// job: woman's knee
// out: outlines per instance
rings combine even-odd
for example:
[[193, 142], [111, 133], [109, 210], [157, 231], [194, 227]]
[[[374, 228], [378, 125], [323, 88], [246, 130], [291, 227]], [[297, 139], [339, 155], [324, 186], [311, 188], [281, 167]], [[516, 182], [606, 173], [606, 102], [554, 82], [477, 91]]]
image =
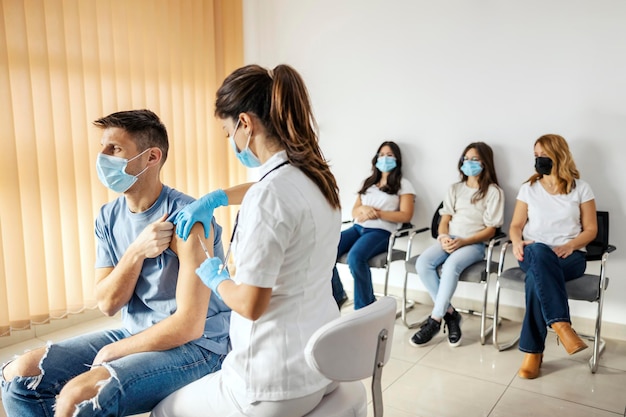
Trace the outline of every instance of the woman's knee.
[[533, 243], [524, 247], [525, 256], [545, 257], [546, 256], [556, 256], [551, 248], [547, 245], [543, 243]]
[[369, 271], [369, 265], [368, 260], [356, 251], [349, 251], [347, 258], [347, 264], [351, 270], [358, 270], [366, 267]]

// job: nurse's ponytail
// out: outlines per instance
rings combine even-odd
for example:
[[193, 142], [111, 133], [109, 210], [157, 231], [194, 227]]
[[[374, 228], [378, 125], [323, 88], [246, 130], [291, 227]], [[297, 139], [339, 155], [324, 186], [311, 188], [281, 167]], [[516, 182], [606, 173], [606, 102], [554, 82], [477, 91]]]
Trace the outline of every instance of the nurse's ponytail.
[[229, 117], [236, 119], [241, 113], [248, 112], [255, 114], [264, 125], [269, 139], [275, 141], [285, 150], [290, 164], [304, 172], [319, 188], [332, 208], [340, 208], [340, 204], [337, 183], [319, 147], [316, 123], [312, 112], [307, 89], [300, 75], [291, 66], [281, 65], [269, 71], [257, 65], [248, 65], [236, 70], [227, 77], [217, 93], [215, 114], [221, 118]]
[[273, 82], [270, 118], [276, 135], [285, 149], [290, 163], [303, 171], [310, 179], [316, 183], [332, 207], [339, 208], [340, 204], [336, 181], [326, 161], [323, 156], [318, 142], [317, 127], [311, 108], [307, 90], [301, 77], [294, 69], [286, 65], [279, 65], [269, 74], [273, 77]]

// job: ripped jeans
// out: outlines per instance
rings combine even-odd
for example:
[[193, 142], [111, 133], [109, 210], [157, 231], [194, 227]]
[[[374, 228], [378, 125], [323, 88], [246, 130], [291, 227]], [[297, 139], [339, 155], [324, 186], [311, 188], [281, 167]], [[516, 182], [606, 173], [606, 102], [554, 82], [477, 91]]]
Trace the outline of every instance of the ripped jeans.
[[[122, 416], [149, 412], [166, 396], [191, 382], [220, 369], [225, 355], [219, 355], [192, 343], [187, 344], [165, 351], [143, 352], [130, 355], [104, 364], [111, 375], [102, 385], [96, 398], [83, 402], [77, 406], [75, 416]], [[100, 349], [106, 345], [130, 336], [128, 332], [122, 329], [97, 332], [72, 338], [61, 342], [49, 345], [40, 365], [42, 375], [31, 377], [17, 377], [10, 381], [6, 381], [2, 377], [2, 402], [8, 417], [33, 417], [38, 416], [53, 417], [55, 398], [69, 380], [89, 370], [90, 366]]]

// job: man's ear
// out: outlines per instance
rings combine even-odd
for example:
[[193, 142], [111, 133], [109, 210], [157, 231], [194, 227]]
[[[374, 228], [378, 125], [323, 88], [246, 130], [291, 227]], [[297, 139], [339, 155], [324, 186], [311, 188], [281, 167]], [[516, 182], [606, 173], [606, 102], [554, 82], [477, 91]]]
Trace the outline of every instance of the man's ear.
[[162, 152], [160, 148], [156, 147], [152, 147], [148, 153], [149, 157], [148, 162], [148, 166], [152, 166], [160, 164], [160, 163], [162, 159]]

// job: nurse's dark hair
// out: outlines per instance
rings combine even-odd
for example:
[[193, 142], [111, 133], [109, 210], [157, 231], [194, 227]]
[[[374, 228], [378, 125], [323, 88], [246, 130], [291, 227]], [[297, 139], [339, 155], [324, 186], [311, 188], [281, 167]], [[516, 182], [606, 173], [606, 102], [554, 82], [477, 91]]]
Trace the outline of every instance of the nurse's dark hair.
[[290, 164], [298, 168], [317, 185], [329, 203], [334, 208], [340, 208], [338, 186], [327, 162], [323, 156], [318, 142], [317, 127], [311, 108], [308, 92], [300, 75], [290, 66], [280, 65], [271, 70], [255, 65], [247, 65], [236, 70], [227, 77], [216, 93], [215, 115], [222, 119], [231, 118], [236, 121], [241, 113], [252, 113], [258, 118], [265, 128], [269, 140], [275, 141], [285, 150]]
[[461, 177], [461, 182], [466, 182], [468, 178], [461, 170], [466, 153], [471, 149], [475, 149], [483, 169], [482, 170], [478, 177], [478, 183], [479, 187], [472, 197], [471, 202], [475, 203], [486, 196], [491, 184], [499, 185], [496, 173], [493, 152], [492, 148], [484, 142], [473, 142], [466, 146], [458, 162], [458, 167], [457, 167]]
[[362, 186], [358, 193], [359, 194], [365, 194], [368, 188], [379, 182], [382, 176], [382, 172], [376, 168], [377, 159], [381, 150], [384, 146], [389, 146], [396, 160], [396, 167], [389, 172], [386, 185], [380, 188], [380, 190], [392, 195], [397, 194], [401, 187], [402, 171], [402, 157], [400, 148], [394, 141], [384, 141], [378, 148], [371, 161], [372, 169], [372, 174], [364, 181]]
[[96, 126], [102, 129], [110, 128], [114, 127], [123, 129], [130, 134], [137, 147], [140, 152], [152, 147], [157, 147], [162, 151], [161, 166], [167, 158], [169, 147], [168, 135], [165, 127], [158, 116], [153, 112], [147, 109], [116, 112], [96, 120], [92, 123]]

